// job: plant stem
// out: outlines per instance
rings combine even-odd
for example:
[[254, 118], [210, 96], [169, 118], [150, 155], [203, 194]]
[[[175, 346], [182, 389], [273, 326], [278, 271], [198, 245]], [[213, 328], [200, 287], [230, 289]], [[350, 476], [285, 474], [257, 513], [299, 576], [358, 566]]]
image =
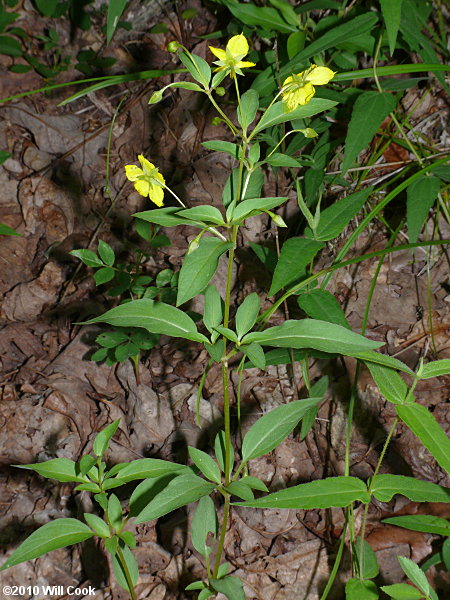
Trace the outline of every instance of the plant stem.
[[213, 574], [213, 578], [217, 578], [220, 565], [221, 558], [224, 546], [225, 537], [227, 528], [230, 509], [230, 497], [228, 493], [225, 495], [224, 510], [220, 536], [218, 544], [217, 552]]
[[[386, 439], [374, 472], [369, 485], [368, 490], [369, 495], [371, 496], [375, 481], [391, 439], [399, 420], [397, 416], [394, 420]], [[361, 580], [363, 580], [364, 566], [364, 549], [363, 544], [370, 500], [365, 506], [360, 535], [361, 540], [359, 562], [359, 576]]]
[[130, 573], [123, 554], [122, 550], [118, 544], [117, 549], [117, 553], [118, 559], [124, 572], [125, 577], [129, 588], [131, 600], [137, 600], [137, 598], [132, 581]]
[[348, 522], [348, 514], [347, 512], [343, 531], [342, 532], [339, 546], [338, 550], [333, 567], [332, 571], [329, 578], [320, 600], [326, 600], [336, 577], [340, 564], [342, 557], [343, 552], [345, 545], [345, 536], [347, 528]]

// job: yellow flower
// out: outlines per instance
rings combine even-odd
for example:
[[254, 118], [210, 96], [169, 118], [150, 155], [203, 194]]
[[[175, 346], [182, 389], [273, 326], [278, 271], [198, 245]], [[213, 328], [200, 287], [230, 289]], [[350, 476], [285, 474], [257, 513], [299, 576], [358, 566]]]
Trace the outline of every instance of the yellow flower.
[[315, 90], [314, 85], [325, 85], [334, 77], [335, 73], [331, 69], [313, 64], [306, 70], [291, 76], [284, 81], [282, 91], [282, 99], [286, 107], [289, 112], [294, 110], [300, 105], [302, 106], [308, 103], [315, 94]]
[[126, 176], [130, 181], [135, 182], [134, 186], [138, 193], [143, 196], [147, 196], [159, 207], [163, 206], [163, 202], [165, 181], [164, 177], [159, 172], [159, 170], [142, 155], [138, 155], [138, 159], [142, 168], [135, 165], [125, 165]]
[[255, 63], [241, 60], [249, 53], [249, 45], [244, 35], [240, 34], [232, 37], [228, 42], [225, 50], [209, 46], [211, 51], [219, 60], [213, 62], [218, 66], [214, 71], [222, 71], [227, 70], [232, 77], [235, 73], [242, 75], [241, 69], [244, 68], [255, 66]]

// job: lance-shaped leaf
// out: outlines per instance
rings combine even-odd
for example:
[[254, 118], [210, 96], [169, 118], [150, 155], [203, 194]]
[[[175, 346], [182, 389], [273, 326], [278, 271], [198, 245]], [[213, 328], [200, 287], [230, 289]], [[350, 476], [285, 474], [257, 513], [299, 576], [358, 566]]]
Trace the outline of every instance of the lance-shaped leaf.
[[94, 454], [98, 457], [102, 457], [106, 450], [109, 442], [117, 430], [120, 423], [120, 419], [118, 419], [106, 427], [100, 432], [96, 436], [93, 443], [93, 448]]
[[403, 515], [405, 516], [394, 517], [385, 519], [381, 522], [405, 528], [410, 530], [446, 536], [450, 536], [450, 522], [445, 519], [431, 515]]
[[202, 143], [201, 145], [210, 150], [214, 151], [227, 153], [234, 157], [234, 158], [239, 159], [241, 154], [241, 148], [236, 144], [230, 142], [219, 140], [210, 140]]
[[393, 55], [395, 48], [397, 36], [400, 24], [402, 0], [380, 0], [381, 8], [389, 42], [389, 48], [391, 56]]
[[310, 398], [293, 402], [278, 407], [266, 414], [253, 424], [244, 437], [242, 448], [242, 457], [244, 461], [256, 458], [270, 452], [281, 443], [296, 426], [306, 412], [320, 402], [323, 398]]
[[302, 238], [291, 238], [283, 244], [275, 270], [268, 296], [272, 296], [280, 290], [304, 275], [306, 266], [310, 263], [319, 251], [323, 248], [324, 244], [319, 241]]
[[427, 218], [428, 213], [436, 201], [441, 186], [441, 182], [437, 177], [433, 176], [425, 175], [409, 185], [407, 189], [407, 225], [409, 242], [413, 243], [417, 241], [421, 230]]
[[[139, 577], [138, 564], [131, 551], [127, 546], [120, 542], [121, 546], [122, 554], [126, 564], [127, 569], [131, 579], [133, 586], [135, 586]], [[112, 557], [113, 568], [115, 577], [119, 585], [127, 592], [131, 593], [127, 578], [122, 564], [118, 559], [116, 552]]]
[[87, 478], [81, 474], [78, 465], [72, 460], [65, 458], [56, 458], [41, 463], [20, 465], [13, 465], [19, 468], [32, 470], [44, 477], [54, 479], [61, 482], [88, 482]]
[[269, 328], [262, 332], [252, 332], [245, 336], [241, 342], [245, 343], [256, 342], [262, 345], [293, 348], [312, 348], [332, 353], [338, 353], [351, 356], [357, 353], [376, 348], [382, 345], [367, 339], [356, 333], [338, 325], [318, 320], [305, 319], [303, 320], [289, 320], [279, 326]]
[[180, 207], [163, 207], [165, 208], [154, 209], [133, 214], [133, 216], [139, 219], [165, 227], [169, 227], [186, 224], [200, 226], [198, 227], [203, 227], [202, 223], [194, 221], [185, 217], [179, 217], [177, 213], [181, 210]]
[[298, 304], [301, 309], [305, 311], [308, 316], [313, 319], [317, 319], [337, 324], [349, 329], [350, 328], [344, 312], [335, 296], [328, 291], [320, 288], [315, 288], [306, 293], [302, 293], [298, 298]]
[[[218, 525], [216, 512], [213, 500], [208, 496], [204, 496], [199, 501], [193, 517], [191, 532], [193, 546], [202, 556], [206, 557], [210, 555], [213, 549], [214, 542], [217, 535]], [[212, 534], [212, 539], [208, 540], [209, 534]], [[207, 543], [209, 540], [210, 544]]]
[[238, 121], [243, 129], [246, 130], [250, 124], [254, 121], [259, 105], [259, 95], [257, 91], [252, 89], [248, 89], [241, 97], [239, 105], [238, 103], [237, 115]]
[[158, 518], [176, 509], [196, 501], [202, 497], [210, 494], [217, 486], [204, 480], [192, 474], [184, 474], [176, 477], [169, 482], [167, 486], [154, 497], [142, 510], [137, 516], [136, 522], [141, 523]]
[[450, 473], [450, 441], [444, 431], [436, 421], [433, 415], [424, 406], [414, 403], [415, 404], [399, 405], [396, 406], [396, 411], [398, 415], [418, 438], [429, 451], [441, 467]]
[[307, 104], [292, 111], [287, 111], [283, 102], [282, 101], [276, 102], [265, 112], [253, 130], [252, 135], [260, 132], [269, 127], [290, 121], [307, 118], [336, 106], [337, 102], [321, 98], [312, 98]]
[[177, 306], [183, 304], [202, 292], [206, 287], [216, 271], [220, 256], [232, 248], [233, 244], [228, 242], [224, 242], [220, 239], [216, 237], [210, 237], [206, 238], [202, 238], [197, 249], [186, 256], [179, 276], [178, 285]]
[[87, 525], [76, 519], [72, 518], [61, 518], [51, 522], [47, 523], [35, 531], [22, 543], [2, 566], [0, 571], [23, 562], [36, 558], [51, 551], [78, 543], [88, 539], [95, 535]]
[[391, 598], [394, 600], [423, 600], [423, 594], [416, 588], [408, 584], [399, 583], [386, 586], [381, 586], [381, 590]]
[[346, 600], [378, 600], [379, 597], [376, 584], [371, 581], [363, 580], [352, 578], [346, 583], [345, 590], [345, 596]]
[[366, 503], [370, 502], [370, 496], [367, 490], [365, 483], [359, 479], [352, 477], [339, 476], [302, 484], [273, 493], [261, 498], [249, 502], [235, 503], [239, 505], [260, 508], [280, 508], [303, 509], [342, 507], [347, 506], [353, 502], [358, 501]]
[[204, 310], [203, 321], [206, 328], [212, 334], [211, 338], [214, 343], [219, 335], [215, 328], [222, 323], [223, 315], [223, 301], [215, 285], [208, 285], [204, 293]]
[[122, 327], [142, 327], [152, 333], [163, 334], [174, 337], [179, 337], [200, 342], [208, 342], [207, 338], [198, 332], [194, 321], [184, 312], [170, 305], [148, 299], [139, 299], [118, 306], [97, 317], [86, 322], [86, 324], [105, 322], [111, 325]]
[[110, 475], [118, 474], [116, 475], [121, 481], [126, 482], [140, 479], [157, 478], [163, 475], [180, 473], [190, 471], [189, 467], [168, 461], [159, 459], [145, 458], [132, 461], [116, 472], [114, 472], [115, 467], [110, 471]]
[[260, 310], [260, 299], [256, 293], [252, 293], [247, 296], [237, 310], [235, 319], [236, 325], [236, 330], [239, 340], [249, 331], [250, 331], [255, 323]]
[[196, 467], [202, 472], [204, 476], [213, 481], [220, 484], [221, 482], [221, 475], [220, 468], [211, 456], [201, 450], [188, 446], [189, 455]]
[[[243, 585], [241, 579], [237, 577], [227, 576], [220, 579], [215, 579], [211, 578], [210, 581], [211, 586], [218, 592], [223, 594], [229, 600], [245, 600], [246, 597], [243, 589]], [[205, 594], [205, 598], [207, 597]]]
[[287, 198], [281, 197], [271, 197], [267, 198], [253, 198], [241, 201], [240, 203], [231, 210], [227, 209], [227, 218], [229, 218], [231, 223], [239, 223], [244, 219], [259, 214], [264, 211], [272, 209], [279, 206], [288, 200]]
[[442, 359], [440, 360], [434, 361], [423, 365], [419, 371], [417, 376], [421, 379], [426, 379], [440, 376], [450, 374], [450, 359]]
[[187, 209], [184, 209], [178, 212], [178, 215], [185, 217], [194, 221], [199, 221], [207, 223], [212, 223], [218, 225], [222, 225], [224, 221], [223, 217], [219, 210], [215, 207], [207, 205], [203, 205]]
[[322, 241], [329, 241], [339, 236], [351, 220], [363, 207], [367, 199], [373, 190], [373, 186], [369, 186], [363, 190], [354, 193], [334, 203], [320, 213], [320, 219], [314, 235], [309, 227], [305, 229], [305, 236], [313, 238]]
[[375, 477], [372, 487], [372, 494], [379, 500], [383, 502], [389, 502], [395, 494], [401, 494], [415, 502], [437, 502], [450, 503], [450, 489], [430, 482], [417, 479], [410, 477], [398, 475], [382, 474]]
[[368, 362], [367, 365], [380, 392], [389, 402], [396, 404], [404, 404], [408, 392], [408, 387], [398, 373], [392, 369], [378, 364]]
[[345, 147], [344, 158], [341, 168], [344, 174], [351, 167], [361, 151], [366, 148], [376, 133], [379, 127], [384, 120], [394, 109], [396, 105], [396, 100], [394, 96], [386, 92], [367, 91], [360, 95], [357, 99], [354, 105], [350, 122], [348, 128]]

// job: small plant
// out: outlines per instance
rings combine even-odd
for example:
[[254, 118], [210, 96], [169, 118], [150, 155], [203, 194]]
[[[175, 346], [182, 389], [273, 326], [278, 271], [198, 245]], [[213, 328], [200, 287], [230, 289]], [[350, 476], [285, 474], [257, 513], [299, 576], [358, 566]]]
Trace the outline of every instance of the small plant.
[[[138, 156], [139, 165], [126, 165], [125, 174], [140, 194], [148, 198], [158, 207], [135, 214], [139, 228], [189, 226], [199, 231], [188, 247], [179, 273], [161, 271], [153, 284], [139, 269], [117, 264], [112, 248], [100, 240], [97, 253], [80, 249], [71, 253], [95, 269], [96, 284], [113, 283], [113, 296], [129, 292], [130, 298], [86, 323], [105, 323], [115, 328], [99, 336], [99, 357], [110, 362], [153, 342], [161, 334], [202, 344], [209, 356], [206, 372], [215, 362], [221, 370], [223, 391], [223, 426], [210, 449], [188, 448], [190, 466], [149, 458], [109, 467], [101, 459], [119, 423], [113, 422], [95, 438], [92, 455], [85, 455], [78, 464], [63, 458], [25, 467], [50, 478], [78, 483], [76, 489], [91, 492], [105, 515], [84, 514], [85, 522], [62, 518], [35, 531], [12, 555], [1, 569], [98, 534], [112, 556], [117, 581], [135, 600], [138, 571], [131, 551], [136, 542], [126, 526], [132, 517], [137, 524], [155, 519], [197, 501], [190, 538], [195, 549], [205, 559], [205, 577], [186, 586], [203, 600], [223, 594], [230, 600], [246, 600], [243, 583], [224, 559], [224, 543], [233, 505], [260, 508], [291, 509], [344, 508], [347, 515], [334, 566], [321, 598], [325, 600], [334, 585], [347, 539], [352, 558], [352, 576], [345, 586], [346, 600], [376, 600], [380, 594], [375, 579], [379, 572], [376, 555], [364, 538], [371, 499], [387, 503], [398, 493], [415, 502], [450, 502], [450, 489], [412, 477], [380, 473], [386, 451], [400, 421], [406, 425], [426, 447], [442, 469], [450, 473], [450, 442], [430, 411], [415, 400], [414, 391], [419, 381], [450, 373], [450, 359], [420, 362], [415, 370], [395, 358], [377, 351], [383, 345], [365, 337], [369, 299], [361, 333], [353, 332], [335, 297], [325, 288], [334, 271], [373, 258], [382, 259], [395, 251], [443, 244], [438, 240], [416, 242], [429, 211], [416, 210], [414, 186], [424, 186], [427, 202], [442, 204], [432, 171], [447, 159], [421, 167], [382, 197], [371, 187], [358, 188], [325, 209], [321, 205], [325, 173], [324, 156], [334, 148], [324, 115], [336, 117], [337, 100], [317, 96], [315, 86], [332, 86], [343, 77], [328, 66], [307, 61], [352, 32], [348, 22], [337, 25], [325, 43], [300, 48], [302, 68], [293, 70], [292, 58], [280, 67], [279, 77], [267, 70], [258, 76], [253, 86], [242, 93], [239, 79], [253, 67], [248, 40], [242, 33], [232, 36], [224, 49], [211, 47], [215, 67], [177, 42], [169, 43], [169, 51], [176, 52], [193, 81], [176, 81], [155, 92], [148, 103], [159, 103], [167, 89], [181, 88], [200, 94], [211, 102], [219, 120], [227, 125], [232, 141], [214, 140], [202, 143], [210, 151], [228, 153], [236, 162], [223, 189], [221, 209], [208, 204], [188, 208], [169, 186], [162, 172], [143, 155]], [[339, 355], [353, 357], [368, 368], [384, 399], [393, 405], [395, 414], [372, 476], [367, 481], [351, 474], [350, 455], [355, 388], [349, 400], [344, 474], [269, 492], [262, 480], [251, 475], [251, 461], [272, 452], [300, 425], [300, 437], [305, 437], [313, 425], [329, 383], [325, 376], [312, 384], [309, 371], [311, 355], [330, 361]], [[267, 169], [290, 168], [291, 186], [297, 193], [299, 235], [287, 239], [276, 254], [255, 243], [252, 248], [273, 274], [264, 311], [258, 293], [251, 293], [238, 305], [232, 300], [233, 265], [240, 240], [239, 231], [250, 217], [264, 218], [279, 229], [287, 226], [276, 210], [288, 201], [287, 196], [265, 197], [262, 191]], [[240, 382], [245, 369], [301, 362], [304, 397], [267, 411], [247, 429], [241, 421], [240, 384], [234, 405], [230, 391], [230, 374], [235, 371]], [[353, 106], [341, 170], [347, 171], [385, 118], [395, 110], [396, 98], [380, 89], [358, 93]], [[408, 192], [407, 218], [401, 222], [408, 227], [409, 243], [394, 246], [396, 231], [386, 248], [346, 260], [346, 254], [360, 234], [406, 188]], [[389, 597], [433, 600], [437, 598], [422, 569], [407, 558], [399, 557], [400, 565], [413, 586], [401, 583], [381, 588]], [[230, 11], [259, 27], [281, 26], [272, 8], [229, 2]], [[364, 217], [344, 242], [331, 266], [315, 271], [314, 262], [326, 243], [336, 239], [364, 207]], [[235, 97], [237, 118], [230, 117], [221, 105], [222, 85], [229, 76]], [[305, 318], [270, 320], [288, 299], [296, 301]], [[143, 480], [132, 493], [126, 514], [117, 496], [109, 491], [137, 479]], [[285, 30], [299, 25], [299, 16], [288, 3], [277, 2]], [[221, 260], [226, 260], [226, 283], [224, 296], [211, 281]], [[201, 294], [204, 300], [202, 323], [197, 324], [188, 310], [189, 302]], [[365, 32], [377, 17], [369, 13], [355, 17]], [[386, 19], [389, 46], [397, 35]], [[304, 181], [300, 182], [295, 169], [308, 165]], [[336, 64], [351, 60], [339, 49]], [[362, 520], [355, 521], [355, 506], [362, 506]], [[240, 433], [238, 445], [233, 445], [233, 427]], [[65, 535], [47, 541], [55, 531], [65, 531]], [[163, 206], [168, 197], [175, 200], [175, 206]], [[302, 151], [313, 139], [308, 155]]]

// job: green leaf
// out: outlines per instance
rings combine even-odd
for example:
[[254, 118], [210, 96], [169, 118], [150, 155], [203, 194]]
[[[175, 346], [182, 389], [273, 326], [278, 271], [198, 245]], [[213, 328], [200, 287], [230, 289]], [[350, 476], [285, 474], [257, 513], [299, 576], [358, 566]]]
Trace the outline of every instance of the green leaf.
[[305, 235], [321, 241], [328, 241], [335, 238], [342, 233], [353, 217], [361, 210], [370, 194], [373, 192], [373, 186], [369, 186], [363, 190], [354, 193], [334, 203], [320, 213], [320, 220], [314, 236], [310, 228], [305, 228]]
[[353, 356], [367, 363], [373, 363], [382, 365], [391, 369], [396, 369], [406, 373], [410, 375], [414, 376], [414, 372], [406, 365], [397, 359], [388, 355], [380, 354], [379, 352], [369, 351], [365, 351], [363, 352], [357, 353]]
[[312, 407], [322, 400], [322, 398], [310, 398], [292, 402], [278, 407], [269, 412], [259, 419], [251, 427], [245, 435], [242, 446], [242, 459], [246, 462], [270, 452], [281, 443], [296, 426], [306, 412]]
[[246, 597], [243, 588], [242, 582], [240, 578], [231, 576], [227, 576], [220, 579], [210, 579], [210, 584], [216, 591], [225, 595], [228, 600], [245, 600]]
[[96, 342], [103, 347], [108, 348], [112, 348], [124, 342], [129, 340], [129, 335], [119, 330], [114, 330], [97, 335]]
[[395, 494], [401, 494], [415, 502], [437, 502], [450, 503], [450, 489], [438, 485], [427, 481], [420, 480], [410, 477], [398, 475], [382, 474], [375, 477], [372, 487], [372, 492], [375, 497], [382, 502], [389, 502]]
[[396, 410], [397, 414], [420, 440], [429, 451], [441, 467], [450, 473], [450, 441], [431, 413], [423, 406], [415, 403], [406, 405], [397, 405]]
[[22, 234], [20, 234], [15, 230], [7, 225], [0, 223], [0, 235], [15, 236], [19, 236]]
[[256, 116], [257, 111], [259, 107], [259, 95], [257, 91], [253, 89], [248, 89], [245, 93], [241, 95], [240, 102], [237, 109], [237, 115], [238, 121], [244, 131], [246, 131], [249, 126], [254, 120]]
[[240, 481], [252, 489], [255, 489], [261, 491], [267, 492], [269, 491], [267, 487], [263, 481], [256, 477], [246, 475], [248, 476], [241, 477]]
[[450, 359], [443, 359], [428, 363], [423, 365], [422, 369], [419, 371], [418, 375], [420, 379], [426, 379], [440, 376], [450, 374]]
[[381, 8], [387, 32], [391, 57], [393, 55], [395, 48], [397, 36], [400, 24], [402, 0], [380, 0]]
[[92, 267], [103, 267], [103, 263], [94, 252], [88, 249], [76, 249], [78, 250], [73, 250], [68, 253], [78, 258], [86, 265]]
[[301, 294], [298, 298], [298, 305], [310, 318], [329, 322], [351, 329], [344, 312], [335, 296], [328, 291], [320, 288], [317, 288]]
[[[225, 184], [222, 195], [222, 200], [225, 207], [228, 207], [227, 214], [227, 220], [229, 217], [229, 211], [233, 209], [234, 203], [231, 207], [229, 206], [237, 197], [237, 192], [239, 176], [239, 168], [234, 168], [232, 171]], [[242, 193], [242, 197], [241, 200], [258, 198], [261, 194], [261, 190], [264, 182], [264, 175], [261, 169], [256, 169], [250, 175], [245, 193]], [[244, 176], [246, 182], [247, 180], [248, 172], [244, 170]]]
[[90, 455], [84, 455], [81, 459], [79, 463], [79, 469], [80, 475], [84, 475], [95, 465], [97, 461], [96, 458]]
[[375, 553], [369, 543], [365, 540], [359, 537], [356, 542], [356, 553], [358, 561], [360, 560], [361, 552], [361, 542], [363, 545], [363, 570], [361, 574], [361, 563], [358, 564], [359, 574], [363, 579], [374, 579], [379, 573], [379, 567], [377, 557]]
[[413, 243], [417, 241], [421, 230], [424, 224], [427, 219], [428, 213], [436, 201], [441, 185], [441, 181], [437, 177], [425, 175], [411, 183], [407, 189], [407, 225], [409, 242]]
[[58, 4], [58, 0], [35, 0], [35, 4], [38, 9], [44, 16], [48, 17], [52, 17], [55, 15], [57, 6]]
[[450, 536], [450, 523], [448, 520], [432, 515], [407, 515], [403, 516], [395, 517], [385, 519], [381, 522], [405, 528], [410, 530], [445, 536]]
[[116, 29], [119, 22], [121, 16], [127, 4], [127, 0], [109, 0], [108, 7], [107, 17], [106, 34], [106, 42], [108, 46]]
[[[306, 352], [302, 350], [295, 350], [291, 349], [283, 348], [278, 348], [265, 352], [265, 360], [266, 366], [278, 365], [283, 364], [291, 364], [291, 350], [294, 362], [302, 360], [305, 358]], [[245, 369], [252, 368], [257, 365], [246, 362], [243, 368]]]
[[380, 344], [367, 339], [356, 333], [338, 325], [322, 321], [309, 319], [301, 320], [287, 320], [282, 325], [269, 328], [262, 332], [253, 332], [246, 335], [243, 339], [243, 343], [256, 342], [262, 345], [267, 345], [276, 347], [299, 348], [312, 348], [326, 352], [337, 353], [352, 356], [357, 353], [380, 346]]
[[13, 553], [0, 569], [1, 571], [18, 564], [36, 558], [53, 550], [79, 543], [94, 536], [94, 534], [87, 525], [74, 518], [61, 518], [54, 521], [47, 523], [32, 533]]
[[[374, 27], [378, 19], [377, 15], [373, 12], [367, 12], [341, 24], [334, 27], [312, 42], [307, 44], [305, 48], [281, 67], [278, 77], [274, 77], [275, 73], [275, 64], [272, 65], [259, 74], [251, 87], [257, 90], [261, 97], [269, 95], [272, 91], [276, 89], [278, 80], [282, 81], [293, 73], [297, 73], [309, 65], [307, 60], [330, 48], [335, 48], [339, 43], [346, 42], [354, 37], [366, 34]], [[310, 103], [317, 99], [313, 98]]]
[[297, 27], [286, 22], [275, 8], [269, 7], [260, 7], [250, 3], [246, 4], [240, 3], [233, 3], [229, 2], [227, 6], [234, 16], [245, 24], [252, 26], [256, 26], [267, 31], [278, 31], [282, 33], [289, 33], [297, 31]]
[[221, 484], [221, 475], [220, 470], [217, 464], [211, 456], [204, 452], [198, 449], [188, 446], [189, 455], [192, 460], [197, 467], [205, 476], [207, 478], [217, 483]]
[[275, 270], [268, 296], [273, 296], [280, 290], [305, 275], [306, 266], [311, 262], [319, 251], [323, 248], [324, 244], [321, 242], [304, 238], [290, 238], [283, 244]]
[[[117, 474], [121, 481], [126, 482], [140, 479], [157, 478], [165, 475], [181, 473], [185, 471], [189, 471], [189, 468], [183, 465], [159, 459], [146, 458], [142, 459], [138, 459], [127, 464], [117, 472]], [[109, 472], [112, 474], [113, 470]]]
[[134, 534], [132, 532], [128, 531], [121, 531], [118, 535], [121, 540], [129, 547], [133, 550], [136, 546], [136, 538]]
[[264, 211], [277, 207], [287, 201], [287, 198], [277, 197], [272, 198], [255, 198], [244, 200], [235, 207], [230, 216], [227, 210], [227, 219], [229, 216], [231, 224], [237, 224], [241, 222], [246, 218], [257, 215]]
[[[193, 517], [191, 529], [192, 543], [195, 549], [205, 558], [210, 555], [213, 549], [215, 540], [217, 536], [218, 526], [216, 511], [213, 500], [208, 496], [204, 496], [199, 501]], [[209, 540], [211, 545], [207, 545], [209, 534], [212, 534], [212, 539]]]
[[[176, 216], [181, 209], [178, 207], [163, 207], [165, 208], [154, 209], [133, 214], [133, 216], [139, 219], [165, 227], [169, 227], [187, 224], [194, 225], [189, 219]], [[201, 224], [197, 224], [195, 225], [201, 226]]]
[[236, 325], [236, 331], [239, 339], [241, 339], [247, 332], [251, 330], [255, 323], [260, 310], [260, 300], [257, 293], [253, 292], [247, 296], [237, 310], [235, 319]]
[[219, 333], [229, 340], [236, 344], [238, 343], [238, 339], [236, 333], [230, 329], [222, 326], [218, 326], [214, 329]]
[[397, 557], [402, 569], [406, 575], [411, 581], [415, 585], [426, 595], [430, 595], [430, 586], [427, 579], [425, 575], [418, 565], [415, 564], [412, 560], [405, 557], [398, 556]]
[[178, 212], [179, 215], [195, 221], [201, 221], [205, 223], [211, 223], [219, 225], [224, 225], [224, 219], [219, 210], [212, 206], [207, 205], [204, 205], [182, 210]]
[[73, 461], [66, 458], [51, 459], [51, 460], [35, 464], [13, 465], [20, 468], [32, 470], [44, 477], [54, 479], [61, 482], [85, 482], [88, 480], [78, 471], [77, 464]]
[[110, 440], [113, 436], [117, 430], [120, 423], [120, 419], [118, 419], [106, 427], [100, 432], [97, 435], [93, 443], [93, 449], [94, 453], [97, 457], [101, 457], [105, 452], [108, 446]]
[[233, 244], [228, 242], [224, 242], [220, 239], [216, 237], [209, 237], [207, 238], [202, 238], [197, 249], [186, 256], [180, 272], [178, 284], [177, 306], [183, 304], [202, 292], [206, 287], [216, 271], [219, 259], [223, 254], [232, 248]]
[[106, 522], [102, 519], [96, 515], [91, 513], [84, 513], [84, 517], [86, 522], [89, 526], [99, 537], [106, 538], [110, 538], [110, 531], [108, 526]]
[[367, 366], [381, 394], [390, 402], [397, 404], [404, 404], [408, 391], [408, 387], [398, 373], [392, 369], [378, 364], [371, 363], [367, 363]]
[[374, 582], [370, 581], [362, 581], [362, 580], [353, 578], [349, 580], [346, 584], [345, 588], [346, 600], [378, 600], [379, 596], [378, 592], [377, 587]]
[[381, 590], [386, 594], [395, 600], [420, 600], [423, 598], [423, 594], [415, 588], [407, 584], [400, 583], [387, 586], [381, 586]]
[[179, 54], [179, 58], [186, 67], [194, 79], [201, 84], [202, 84], [205, 89], [208, 88], [211, 77], [211, 71], [210, 67], [206, 61], [199, 56], [192, 54], [187, 55], [186, 53], [182, 52]]
[[115, 255], [114, 251], [111, 246], [102, 240], [99, 240], [98, 245], [98, 253], [100, 257], [107, 266], [113, 266], [115, 261]]
[[180, 337], [194, 341], [202, 342], [208, 342], [207, 338], [198, 332], [194, 321], [184, 312], [174, 307], [162, 302], [158, 302], [148, 299], [139, 299], [118, 306], [95, 318], [85, 322], [85, 324], [104, 322], [114, 326], [125, 327], [141, 327], [152, 333], [163, 334], [174, 337]]
[[111, 494], [108, 499], [108, 504], [107, 513], [109, 521], [114, 529], [119, 530], [122, 524], [122, 507], [120, 502], [118, 498], [115, 494]]
[[242, 506], [247, 506], [259, 508], [277, 508], [306, 509], [340, 507], [345, 507], [356, 501], [368, 503], [370, 499], [365, 483], [359, 479], [352, 477], [340, 476], [342, 477], [334, 477], [302, 484], [289, 488], [281, 490], [250, 502], [240, 503], [235, 503]]
[[244, 500], [250, 501], [254, 499], [254, 495], [251, 488], [242, 481], [234, 481], [224, 488], [233, 496], [236, 496]]
[[[443, 562], [447, 571], [450, 571], [450, 539], [446, 539], [442, 547], [442, 556]], [[423, 570], [425, 570], [425, 568], [423, 565]]]
[[288, 155], [280, 153], [274, 153], [264, 160], [264, 162], [272, 166], [277, 167], [290, 167], [297, 168], [302, 166], [302, 163], [298, 160]]
[[361, 151], [368, 146], [383, 121], [395, 108], [396, 104], [396, 100], [394, 96], [386, 92], [367, 91], [358, 96], [354, 105], [350, 122], [348, 128], [346, 139], [344, 157], [341, 168], [343, 174], [352, 166]]
[[[215, 438], [214, 449], [216, 458], [223, 472], [225, 473], [225, 450], [226, 446], [225, 441], [225, 435], [224, 431], [220, 430], [217, 434]], [[229, 449], [229, 471], [228, 475], [230, 475], [232, 471], [234, 463], [234, 451], [233, 446], [234, 445], [230, 444]]]
[[276, 251], [263, 245], [250, 242], [249, 245], [258, 258], [270, 272], [274, 272], [278, 258]]
[[167, 486], [149, 502], [137, 516], [136, 522], [141, 523], [158, 518], [176, 509], [196, 501], [202, 497], [210, 494], [217, 486], [204, 480], [192, 474], [186, 474], [177, 476], [169, 482]]
[[[252, 344], [240, 346], [240, 350], [250, 359], [252, 365], [262, 370], [265, 370], [266, 362], [264, 352], [262, 348], [259, 344], [253, 342]], [[245, 366], [249, 363], [245, 363], [244, 368], [249, 368], [249, 366]]]
[[215, 285], [209, 285], [204, 292], [204, 310], [203, 321], [206, 328], [212, 335], [212, 340], [213, 342], [218, 338], [218, 333], [213, 330], [222, 323], [223, 316], [222, 299]]
[[22, 48], [20, 44], [16, 39], [11, 37], [7, 35], [0, 35], [0, 54], [16, 57], [22, 56], [23, 52]]
[[228, 153], [236, 159], [240, 159], [241, 149], [239, 145], [227, 141], [215, 140], [210, 140], [202, 143], [201, 145], [210, 150], [220, 152]]
[[[139, 578], [139, 574], [137, 562], [129, 548], [125, 545], [122, 546], [123, 542], [119, 542], [122, 552], [133, 586], [135, 586]], [[114, 574], [118, 584], [126, 591], [131, 593], [125, 573], [122, 564], [118, 559], [117, 552], [111, 556], [112, 559]]]
[[94, 278], [96, 285], [101, 285], [110, 281], [114, 278], [115, 274], [115, 272], [112, 268], [106, 267], [98, 269], [99, 270], [94, 273]]
[[283, 101], [276, 102], [267, 109], [255, 127], [251, 135], [252, 136], [270, 127], [283, 123], [300, 119], [304, 119], [334, 107], [338, 103], [333, 101], [321, 98], [312, 98], [307, 104], [292, 111], [287, 111]]

